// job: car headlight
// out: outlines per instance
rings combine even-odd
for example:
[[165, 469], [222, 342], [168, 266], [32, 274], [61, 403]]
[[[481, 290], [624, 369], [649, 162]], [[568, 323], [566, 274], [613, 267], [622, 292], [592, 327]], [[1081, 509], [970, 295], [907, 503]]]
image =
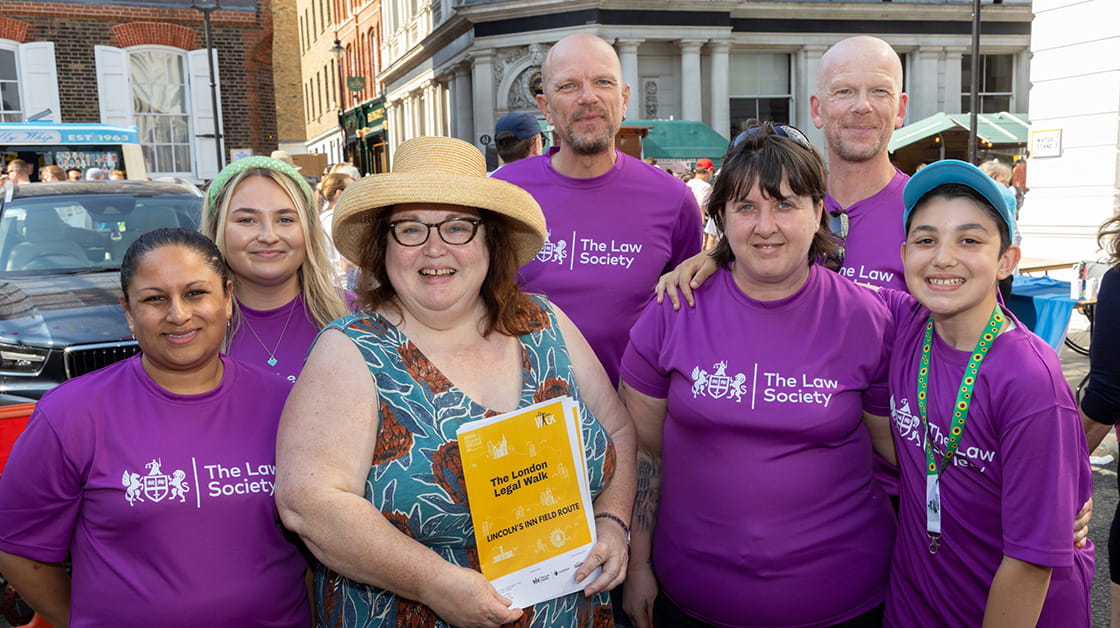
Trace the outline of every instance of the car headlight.
[[21, 374], [33, 375], [40, 373], [49, 353], [48, 349], [23, 345], [16, 345], [0, 343], [0, 371]]

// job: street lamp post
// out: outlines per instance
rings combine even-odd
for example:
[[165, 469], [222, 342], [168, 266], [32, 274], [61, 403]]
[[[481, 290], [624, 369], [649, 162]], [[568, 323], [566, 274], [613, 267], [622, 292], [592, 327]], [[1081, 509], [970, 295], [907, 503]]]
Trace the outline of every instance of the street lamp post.
[[981, 21], [980, 17], [981, 5], [980, 0], [973, 0], [971, 53], [970, 64], [970, 113], [968, 151], [968, 163], [977, 164], [977, 129], [979, 101], [978, 89], [979, 85], [979, 61], [980, 45], [979, 47]]
[[335, 39], [330, 52], [335, 56], [338, 75], [338, 124], [342, 132], [343, 139], [342, 148], [339, 161], [345, 161], [345, 155], [346, 135], [343, 114], [345, 110], [345, 91], [344, 80], [345, 74], [342, 66], [345, 49], [343, 48], [339, 39]]
[[[212, 135], [215, 145], [216, 169], [220, 171], [224, 166], [223, 152], [221, 146], [222, 133], [219, 120], [219, 109], [215, 76], [214, 59], [214, 50], [212, 46], [212, 38], [210, 13], [216, 9], [220, 8], [220, 0], [192, 0], [192, 7], [202, 12], [204, 20], [204, 33], [209, 73], [213, 126], [214, 131]], [[205, 134], [199, 137], [208, 137]]]

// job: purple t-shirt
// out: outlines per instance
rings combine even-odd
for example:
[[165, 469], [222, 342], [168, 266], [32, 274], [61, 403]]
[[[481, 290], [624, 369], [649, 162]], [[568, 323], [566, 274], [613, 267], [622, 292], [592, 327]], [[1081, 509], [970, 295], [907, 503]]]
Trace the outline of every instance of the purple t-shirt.
[[[909, 176], [897, 170], [895, 175], [887, 185], [875, 195], [855, 203], [846, 209], [849, 222], [848, 233], [845, 245], [845, 259], [840, 274], [854, 281], [878, 287], [887, 287], [907, 292], [900, 253], [900, 246], [905, 240], [903, 220], [904, 206], [902, 199], [903, 189]], [[825, 197], [825, 209], [829, 212], [841, 210], [839, 203], [829, 195]]]
[[544, 293], [568, 314], [587, 339], [613, 382], [617, 383], [619, 365], [630, 328], [652, 296], [659, 275], [700, 251], [702, 232], [700, 212], [693, 195], [683, 182], [617, 150], [616, 166], [600, 177], [581, 179], [562, 176], [551, 167], [550, 159], [557, 149], [553, 148], [549, 154], [509, 163], [493, 176], [505, 180], [529, 191], [541, 206], [547, 221], [549, 238], [536, 258], [520, 270], [520, 281], [524, 291]]
[[276, 429], [289, 386], [277, 377], [227, 358], [222, 382], [215, 390], [197, 395], [174, 395], [152, 382], [137, 356], [65, 383], [44, 395], [14, 448], [0, 483], [0, 550], [39, 561], [58, 562], [70, 557], [73, 561], [71, 626], [195, 627], [202, 621], [208, 625], [306, 626], [310, 616], [303, 576], [307, 564], [284, 535], [273, 498]]
[[[1073, 520], [1078, 509], [1092, 495], [1092, 476], [1078, 412], [1054, 350], [1020, 324], [998, 336], [981, 365], [955, 463], [944, 471], [940, 480], [942, 538], [937, 555], [930, 555], [926, 527], [926, 462], [917, 401], [917, 377], [928, 311], [905, 293], [880, 291], [896, 318], [897, 334], [890, 369], [893, 432], [900, 463], [899, 533], [892, 561], [892, 575], [886, 610], [886, 625], [902, 627], [944, 625], [950, 615], [955, 626], [980, 626], [991, 582], [1004, 554], [1016, 559], [1053, 568], [1049, 590], [1038, 626], [1089, 626], [1091, 621], [1089, 592], [1093, 577], [1093, 546], [1075, 550], [1072, 540]], [[952, 348], [934, 333], [928, 388], [930, 430], [937, 448], [943, 452], [958, 388], [971, 353]]]
[[[884, 602], [895, 523], [890, 504], [872, 474], [870, 437], [862, 425], [862, 409], [883, 416], [889, 410], [886, 386], [886, 353], [891, 333], [890, 314], [871, 292], [815, 265], [804, 287], [786, 299], [762, 303], [743, 295], [728, 270], [720, 270], [696, 291], [696, 307], [673, 312], [670, 304], [650, 303], [632, 330], [621, 368], [623, 380], [641, 393], [668, 401], [662, 444], [662, 488], [653, 548], [654, 564], [664, 592], [680, 607], [701, 621], [728, 626], [829, 626], [859, 615]], [[830, 324], [837, 311], [845, 314], [843, 327]]]
[[[294, 384], [302, 368], [305, 359], [320, 329], [305, 306], [302, 294], [286, 305], [270, 310], [255, 310], [239, 304], [241, 317], [240, 324], [229, 344], [227, 351], [230, 356], [274, 373], [288, 382], [289, 387]], [[277, 360], [273, 366], [267, 363], [272, 356]]]

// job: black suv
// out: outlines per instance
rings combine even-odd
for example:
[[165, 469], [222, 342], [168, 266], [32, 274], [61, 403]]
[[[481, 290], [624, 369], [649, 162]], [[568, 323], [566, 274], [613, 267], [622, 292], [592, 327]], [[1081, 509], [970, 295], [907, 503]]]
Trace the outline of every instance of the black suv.
[[120, 260], [128, 247], [141, 233], [160, 227], [199, 228], [202, 193], [190, 184], [137, 181], [95, 181], [5, 185], [0, 214], [0, 394], [7, 395], [0, 403], [11, 403], [13, 396], [35, 401], [46, 391], [64, 381], [136, 354], [138, 350], [118, 300]]

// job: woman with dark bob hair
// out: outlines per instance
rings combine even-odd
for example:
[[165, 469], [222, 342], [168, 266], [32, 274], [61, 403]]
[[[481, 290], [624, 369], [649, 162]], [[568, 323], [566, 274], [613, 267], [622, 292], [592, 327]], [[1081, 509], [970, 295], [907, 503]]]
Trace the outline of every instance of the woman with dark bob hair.
[[[889, 444], [886, 350], [890, 334], [888, 312], [875, 295], [817, 264], [834, 247], [824, 218], [825, 172], [821, 158], [796, 128], [755, 122], [725, 157], [708, 205], [723, 234], [712, 255], [719, 268], [694, 294], [695, 307], [675, 312], [671, 304], [651, 303], [632, 329], [622, 364], [621, 394], [635, 422], [639, 443], [639, 487], [625, 605], [636, 626], [880, 626], [895, 522], [889, 500], [872, 477], [872, 440], [863, 420], [866, 414], [877, 436]], [[835, 312], [844, 312], [843, 326], [835, 325]]]
[[[394, 172], [365, 178], [347, 187], [335, 208], [333, 235], [339, 253], [362, 268], [361, 311], [333, 322], [320, 334], [286, 405], [279, 434], [277, 499], [284, 522], [302, 537], [321, 563], [314, 578], [320, 626], [462, 626], [495, 628], [515, 621], [524, 626], [592, 626], [612, 617], [607, 592], [625, 578], [629, 520], [634, 496], [635, 450], [632, 422], [592, 350], [567, 317], [542, 296], [522, 294], [516, 286], [516, 268], [534, 258], [546, 235], [543, 213], [528, 192], [486, 176], [482, 153], [460, 139], [422, 136], [405, 142], [395, 152]], [[520, 609], [514, 608], [481, 573], [456, 433], [461, 424], [564, 395], [578, 402], [598, 541], [574, 576], [580, 582], [601, 566], [603, 572], [582, 591]]]
[[[231, 273], [216, 246], [204, 235], [187, 229], [158, 229], [141, 235], [126, 251], [121, 264], [121, 303], [141, 354], [66, 382], [44, 395], [13, 450], [0, 483], [0, 571], [38, 613], [56, 626], [260, 626], [307, 627], [310, 616], [305, 578], [306, 562], [282, 529], [272, 494], [276, 428], [289, 385], [267, 371], [219, 354], [233, 310]], [[72, 560], [72, 573], [61, 563]]]

